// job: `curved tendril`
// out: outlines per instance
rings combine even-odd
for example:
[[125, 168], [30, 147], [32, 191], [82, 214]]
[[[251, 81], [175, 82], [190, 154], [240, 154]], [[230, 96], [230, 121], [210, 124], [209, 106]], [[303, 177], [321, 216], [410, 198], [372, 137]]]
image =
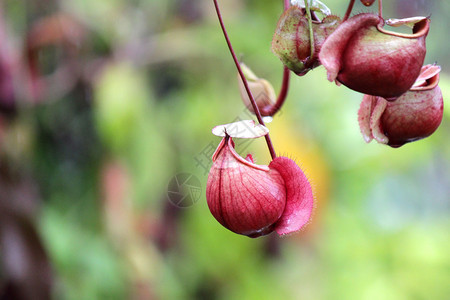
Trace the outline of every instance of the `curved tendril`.
[[[276, 101], [273, 105], [264, 107], [262, 109], [262, 113], [266, 116], [272, 116], [278, 112], [283, 105], [286, 99], [288, 92], [289, 88], [290, 76], [290, 71], [287, 67], [283, 67], [283, 72], [282, 85]], [[284, 0], [284, 11], [286, 11], [290, 6], [290, 1], [288, 0]]]
[[272, 116], [278, 112], [284, 103], [287, 97], [289, 87], [290, 77], [290, 70], [286, 67], [284, 67], [282, 85], [278, 96], [276, 101], [273, 105], [262, 108], [262, 111], [265, 116]]

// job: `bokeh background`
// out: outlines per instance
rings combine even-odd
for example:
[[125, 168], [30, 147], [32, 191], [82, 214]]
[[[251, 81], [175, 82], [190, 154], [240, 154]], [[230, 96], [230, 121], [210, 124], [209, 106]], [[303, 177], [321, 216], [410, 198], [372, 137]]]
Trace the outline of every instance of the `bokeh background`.
[[[448, 40], [450, 2], [437, 0], [384, 0], [384, 17], [432, 16], [431, 30], [428, 36], [426, 63], [438, 62], [442, 67], [440, 84], [445, 100], [444, 118], [439, 130], [429, 138], [394, 149], [374, 143], [365, 144], [359, 131], [357, 113], [362, 95], [328, 82], [323, 68], [318, 68], [303, 77], [292, 76], [291, 87], [286, 104], [268, 125], [276, 151], [296, 159], [311, 180], [317, 201], [313, 219], [303, 232], [283, 238], [274, 235], [253, 239], [231, 233], [214, 220], [206, 205], [205, 190], [211, 154], [221, 139], [211, 134], [212, 126], [250, 118], [240, 99], [235, 69], [216, 18], [212, 0], [77, 0], [51, 0], [35, 1], [3, 0], [0, 7], [0, 299], [416, 299], [447, 299], [450, 294], [449, 219], [450, 180], [450, 44]], [[271, 38], [282, 9], [282, 1], [228, 0], [220, 2], [231, 40], [240, 58], [260, 76], [269, 79], [277, 90], [281, 84], [282, 64], [270, 51]], [[252, 153], [260, 165], [270, 162], [263, 138], [249, 143], [237, 143], [240, 154]], [[191, 195], [183, 202], [173, 205], [173, 179], [177, 175], [193, 186], [179, 186], [181, 195]], [[345, 13], [347, 0], [326, 0], [327, 4], [337, 16]], [[353, 13], [370, 10], [357, 3]]]

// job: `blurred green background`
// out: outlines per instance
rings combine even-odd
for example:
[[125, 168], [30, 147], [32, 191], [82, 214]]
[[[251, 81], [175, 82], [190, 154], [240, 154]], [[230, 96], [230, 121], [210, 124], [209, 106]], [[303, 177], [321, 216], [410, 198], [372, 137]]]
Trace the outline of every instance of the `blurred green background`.
[[[448, 1], [397, 0], [384, 1], [385, 18], [431, 15], [431, 29], [427, 39], [427, 63], [438, 62], [442, 67], [440, 86], [444, 95], [444, 118], [440, 127], [431, 137], [394, 149], [374, 143], [365, 144], [359, 130], [357, 112], [362, 95], [328, 82], [322, 66], [302, 77], [292, 76], [291, 87], [285, 106], [268, 126], [277, 152], [296, 159], [311, 180], [316, 198], [314, 218], [303, 232], [283, 238], [274, 235], [253, 239], [231, 233], [214, 220], [206, 205], [205, 192], [211, 154], [221, 139], [211, 134], [212, 126], [250, 118], [240, 99], [235, 69], [216, 18], [212, 1], [202, 0], [77, 0], [18, 1], [5, 0], [0, 3], [0, 80], [11, 83], [13, 93], [3, 88], [0, 123], [0, 295], [3, 299], [104, 299], [448, 299], [450, 294], [449, 219], [450, 180], [450, 45], [448, 41], [450, 6]], [[284, 1], [227, 0], [219, 2], [233, 46], [244, 62], [278, 89], [281, 83], [282, 64], [270, 51], [271, 40]], [[179, 173], [191, 174], [200, 181], [201, 197], [189, 207], [176, 207], [168, 199], [169, 181]], [[269, 163], [269, 154], [262, 138], [249, 144], [237, 143], [240, 154], [253, 153], [259, 165]], [[345, 13], [347, 0], [329, 0], [325, 2], [337, 16]], [[354, 13], [370, 10], [356, 2]]]

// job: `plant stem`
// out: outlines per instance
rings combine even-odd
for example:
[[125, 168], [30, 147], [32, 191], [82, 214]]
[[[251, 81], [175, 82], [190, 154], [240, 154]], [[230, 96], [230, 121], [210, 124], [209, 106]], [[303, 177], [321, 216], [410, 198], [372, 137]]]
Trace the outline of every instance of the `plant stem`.
[[383, 16], [382, 11], [382, 0], [379, 0], [378, 2], [379, 6], [378, 4], [379, 13], [379, 17], [382, 19], [383, 18], [382, 14]]
[[349, 17], [353, 8], [355, 0], [350, 0], [347, 10], [342, 20], [342, 22], [346, 21]]
[[262, 109], [265, 116], [272, 116], [276, 113], [277, 113], [284, 103], [286, 99], [289, 87], [290, 75], [290, 70], [286, 67], [284, 67], [283, 73], [283, 77], [281, 89], [277, 98], [276, 103], [269, 107], [265, 107]]
[[[290, 77], [290, 71], [287, 67], [283, 67], [283, 74], [282, 85], [276, 101], [276, 103], [271, 106], [262, 108], [262, 113], [266, 116], [272, 116], [276, 113], [277, 113], [284, 103], [286, 99], [289, 87]], [[290, 1], [288, 0], [284, 0], [284, 11], [286, 11], [290, 6]]]
[[304, 0], [306, 13], [307, 13], [309, 30], [310, 44], [310, 56], [306, 62], [304, 66], [309, 67], [311, 62], [313, 61], [314, 51], [315, 53], [315, 48], [314, 43], [315, 45], [314, 36], [312, 25], [312, 22], [311, 13], [309, 5], [309, 0]]
[[[220, 25], [227, 43], [229, 49], [242, 81], [246, 90], [250, 100], [258, 121], [261, 125], [265, 126], [264, 122], [262, 119], [260, 112], [252, 94], [249, 88], [248, 83], [243, 73], [238, 60], [232, 46], [226, 30], [224, 25], [218, 4], [217, 0], [213, 0]], [[269, 134], [268, 133], [265, 137], [268, 148], [271, 155], [272, 159], [276, 158], [276, 154], [271, 141]]]

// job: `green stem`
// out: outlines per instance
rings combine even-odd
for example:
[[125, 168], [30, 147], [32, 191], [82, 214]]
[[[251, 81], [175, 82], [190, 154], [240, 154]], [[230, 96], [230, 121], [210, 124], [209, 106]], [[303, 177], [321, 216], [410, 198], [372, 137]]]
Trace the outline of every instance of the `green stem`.
[[310, 41], [310, 48], [311, 52], [310, 56], [305, 64], [305, 66], [307, 66], [308, 67], [313, 60], [313, 58], [315, 51], [315, 46], [313, 29], [312, 24], [312, 20], [311, 13], [309, 5], [309, 0], [304, 0], [306, 12], [307, 13], [309, 29]]

